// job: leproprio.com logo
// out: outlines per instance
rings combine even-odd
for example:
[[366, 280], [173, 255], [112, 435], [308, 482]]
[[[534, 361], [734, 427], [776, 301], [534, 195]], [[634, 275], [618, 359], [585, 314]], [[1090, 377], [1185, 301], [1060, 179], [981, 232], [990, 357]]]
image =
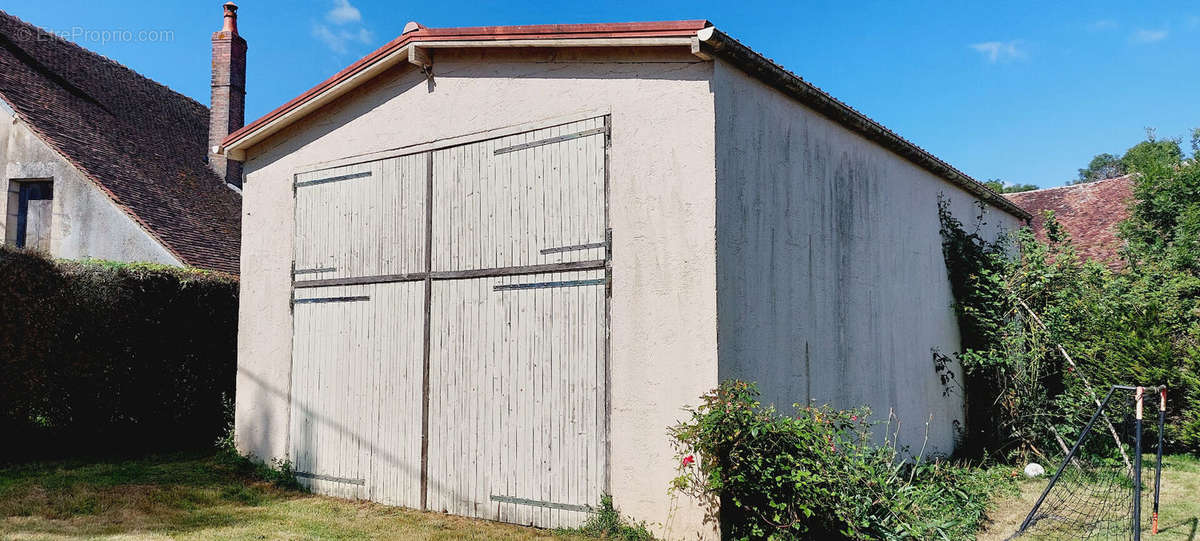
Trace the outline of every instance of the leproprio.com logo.
[[174, 40], [174, 31], [147, 29], [142, 30], [120, 29], [93, 29], [80, 26], [74, 26], [66, 30], [23, 28], [18, 29], [16, 37], [23, 41], [48, 41], [56, 37], [76, 42], [108, 43], [115, 42], [166, 42]]

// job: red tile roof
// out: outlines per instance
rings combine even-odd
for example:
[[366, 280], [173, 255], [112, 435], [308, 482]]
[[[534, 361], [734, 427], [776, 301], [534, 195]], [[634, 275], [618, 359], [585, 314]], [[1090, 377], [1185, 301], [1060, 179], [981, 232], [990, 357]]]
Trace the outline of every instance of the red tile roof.
[[237, 274], [240, 244], [240, 196], [229, 188], [206, 166], [209, 110], [199, 103], [110, 60], [0, 11], [0, 95], [35, 133], [106, 193], [116, 204], [186, 265]]
[[1071, 237], [1075, 246], [1082, 257], [1105, 263], [1115, 270], [1124, 266], [1118, 253], [1124, 242], [1117, 236], [1118, 224], [1129, 216], [1128, 206], [1133, 201], [1133, 181], [1130, 175], [1088, 183], [1004, 195], [1009, 199], [1034, 215], [1032, 226], [1039, 239], [1046, 240], [1043, 210], [1053, 210], [1057, 220]]

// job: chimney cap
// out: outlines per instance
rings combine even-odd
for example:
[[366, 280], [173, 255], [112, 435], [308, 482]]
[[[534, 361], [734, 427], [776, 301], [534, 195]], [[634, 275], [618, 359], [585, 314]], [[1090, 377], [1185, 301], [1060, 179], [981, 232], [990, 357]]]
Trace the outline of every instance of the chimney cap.
[[229, 32], [236, 36], [237, 33], [237, 16], [236, 12], [238, 7], [234, 2], [230, 1], [223, 4], [223, 26], [220, 32]]

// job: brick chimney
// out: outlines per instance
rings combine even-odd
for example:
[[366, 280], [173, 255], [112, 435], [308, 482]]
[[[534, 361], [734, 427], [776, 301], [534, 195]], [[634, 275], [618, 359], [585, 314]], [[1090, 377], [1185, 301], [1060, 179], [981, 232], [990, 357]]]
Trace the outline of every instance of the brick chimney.
[[247, 43], [237, 32], [237, 6], [232, 2], [226, 2], [223, 6], [224, 12], [222, 29], [212, 34], [212, 65], [209, 140], [209, 166], [216, 174], [227, 182], [240, 187], [242, 183], [242, 163], [212, 152], [214, 148], [221, 144], [224, 138], [244, 125], [245, 76]]

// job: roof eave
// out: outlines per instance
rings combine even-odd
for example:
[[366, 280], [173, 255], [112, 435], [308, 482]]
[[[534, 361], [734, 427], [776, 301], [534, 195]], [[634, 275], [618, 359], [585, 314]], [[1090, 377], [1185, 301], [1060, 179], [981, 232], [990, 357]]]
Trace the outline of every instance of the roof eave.
[[216, 150], [235, 160], [244, 160], [246, 149], [388, 69], [403, 62], [420, 63], [431, 50], [453, 48], [584, 47], [691, 47], [697, 42], [694, 28], [662, 32], [653, 32], [643, 35], [626, 35], [552, 38], [523, 36], [511, 38], [497, 38], [484, 35], [446, 36], [423, 36], [408, 34], [401, 36], [303, 94], [229, 135]]

